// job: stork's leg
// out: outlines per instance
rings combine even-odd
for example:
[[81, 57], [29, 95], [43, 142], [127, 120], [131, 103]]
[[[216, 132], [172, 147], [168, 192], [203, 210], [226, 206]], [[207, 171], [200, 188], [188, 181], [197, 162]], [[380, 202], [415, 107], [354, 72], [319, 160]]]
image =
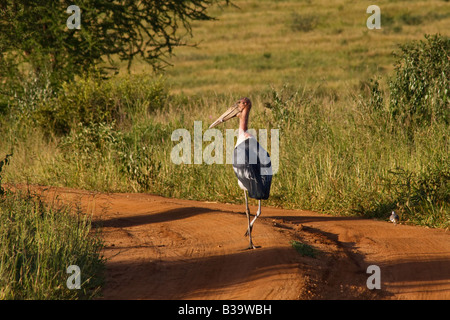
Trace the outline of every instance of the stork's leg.
[[248, 223], [248, 229], [246, 234], [250, 235], [249, 236], [249, 245], [248, 249], [255, 249], [255, 247], [252, 242], [251, 231], [250, 213], [250, 211], [248, 205], [248, 201], [247, 192], [248, 191], [244, 190], [245, 200], [246, 208], [246, 212]]
[[[260, 216], [261, 212], [261, 200], [258, 200], [258, 209], [256, 215], [250, 223], [250, 232], [252, 231], [253, 225], [258, 217]], [[247, 236], [249, 231], [247, 231], [245, 235], [246, 236]]]
[[260, 216], [261, 212], [261, 200], [258, 200], [258, 209], [256, 215], [251, 222], [250, 227], [252, 229], [254, 223], [259, 216]]
[[248, 202], [247, 192], [248, 191], [244, 190], [245, 201], [246, 211], [247, 216], [249, 217], [250, 212]]

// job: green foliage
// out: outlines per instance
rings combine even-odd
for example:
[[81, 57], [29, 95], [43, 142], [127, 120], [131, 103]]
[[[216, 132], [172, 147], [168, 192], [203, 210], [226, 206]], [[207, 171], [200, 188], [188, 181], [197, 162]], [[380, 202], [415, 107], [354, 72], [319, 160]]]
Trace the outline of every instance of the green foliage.
[[136, 183], [138, 190], [145, 191], [152, 190], [155, 184], [160, 183], [159, 179], [161, 179], [160, 172], [162, 169], [162, 164], [163, 160], [157, 152], [167, 149], [163, 146], [169, 142], [173, 128], [169, 126], [165, 126], [157, 123], [145, 123], [147, 124], [138, 125], [125, 135], [125, 141], [127, 141], [127, 147], [121, 154], [120, 165], [124, 174], [132, 181]]
[[51, 86], [48, 73], [42, 73], [39, 77], [30, 72], [27, 76], [22, 79], [16, 79], [16, 83], [12, 83], [8, 81], [4, 82], [3, 91], [0, 90], [0, 99], [6, 106], [5, 108], [10, 121], [14, 123], [19, 123], [23, 126], [26, 126], [29, 122], [36, 123], [36, 113], [40, 111], [43, 106], [50, 103], [55, 97], [55, 92]]
[[66, 161], [74, 161], [81, 170], [85, 169], [92, 166], [96, 169], [100, 161], [104, 158], [112, 156], [124, 148], [124, 144], [123, 135], [119, 132], [114, 130], [112, 126], [104, 123], [94, 123], [88, 126], [85, 126], [80, 123], [72, 132], [61, 140], [60, 147], [63, 151], [63, 155]]
[[447, 158], [441, 165], [426, 169], [425, 171], [418, 176], [417, 181], [414, 187], [414, 191], [412, 199], [415, 202], [427, 201], [441, 205], [450, 205], [450, 164]]
[[127, 62], [129, 68], [134, 58], [138, 57], [150, 64], [156, 69], [161, 68], [168, 63], [166, 59], [172, 55], [174, 47], [186, 45], [185, 36], [191, 34], [191, 21], [213, 19], [205, 11], [214, 4], [223, 1], [211, 0], [167, 1], [163, 2], [153, 1], [138, 2], [123, 0], [113, 2], [106, 0], [84, 0], [76, 3], [81, 11], [81, 29], [68, 29], [66, 22], [70, 15], [66, 11], [73, 2], [65, 0], [54, 1], [36, 0], [25, 1], [13, 0], [0, 1], [0, 76], [0, 84], [3, 77], [11, 81], [24, 74], [23, 69], [31, 68], [37, 78], [44, 72], [50, 73], [50, 81], [53, 87], [59, 87], [61, 81], [74, 79], [74, 75], [81, 75], [93, 68], [102, 65], [101, 70], [105, 71], [109, 68], [116, 67], [114, 57]]
[[64, 83], [60, 92], [52, 99], [43, 100], [31, 116], [46, 132], [59, 135], [68, 133], [74, 127], [80, 123], [84, 125], [104, 123], [114, 123], [120, 127], [130, 125], [131, 121], [136, 120], [163, 107], [167, 97], [167, 90], [161, 78], [155, 80], [151, 77], [141, 75], [107, 79], [107, 80], [94, 76], [87, 76], [76, 81]]
[[317, 256], [318, 252], [318, 251], [311, 246], [307, 244], [294, 240], [290, 242], [292, 246], [297, 252], [303, 256], [306, 256], [314, 258]]
[[420, 224], [430, 226], [438, 225], [443, 228], [448, 228], [450, 221], [450, 167], [448, 161], [445, 161], [439, 165], [434, 164], [434, 167], [427, 167], [423, 172], [417, 173], [407, 170], [401, 168], [397, 168], [389, 171], [390, 175], [385, 181], [385, 187], [391, 198], [389, 209], [399, 208], [398, 212], [404, 215], [404, 220], [415, 221]]
[[426, 35], [426, 41], [416, 41], [405, 44], [400, 47], [401, 51], [397, 56], [397, 61], [395, 67], [395, 77], [389, 82], [390, 90], [390, 96], [389, 111], [393, 118], [397, 119], [407, 126], [413, 123], [424, 124], [424, 125], [436, 122], [440, 122], [449, 123], [450, 103], [450, 58], [449, 54], [450, 50], [450, 39], [439, 35], [430, 36]]
[[[102, 276], [104, 265], [104, 261], [101, 255], [103, 245], [98, 235], [92, 232], [90, 218], [80, 212], [74, 212], [68, 208], [47, 207], [39, 197], [18, 192], [8, 194], [0, 198], [0, 263], [0, 299], [81, 299], [92, 298], [98, 294], [103, 282]], [[65, 284], [69, 276], [65, 271], [69, 265], [78, 265], [81, 270], [81, 290], [69, 290]]]
[[294, 13], [292, 13], [292, 21], [290, 26], [292, 31], [295, 31], [308, 32], [316, 28], [316, 27], [318, 23], [318, 17], [313, 15], [309, 15]]
[[284, 85], [281, 90], [277, 91], [276, 89], [272, 87], [269, 94], [268, 101], [264, 103], [264, 107], [271, 110], [273, 117], [275, 126], [281, 128], [285, 125], [294, 120], [295, 114], [295, 107], [294, 102], [298, 94], [298, 91], [294, 90], [286, 85]]
[[[93, 189], [102, 190], [106, 187], [114, 191], [118, 183], [113, 180], [121, 175], [121, 168], [120, 164], [125, 147], [125, 143], [122, 132], [113, 129], [113, 124], [99, 123], [93, 123], [89, 125], [82, 125], [80, 122], [69, 134], [61, 139], [58, 148], [62, 151], [58, 155], [57, 161], [61, 165], [51, 168], [56, 181], [62, 180], [65, 185], [72, 186], [78, 186], [85, 189]], [[67, 176], [66, 172], [73, 173]]]
[[133, 127], [131, 131], [125, 133], [119, 130], [114, 129], [114, 124], [99, 123], [86, 126], [81, 124], [72, 130], [68, 135], [62, 138], [58, 148], [62, 151], [60, 158], [65, 165], [56, 169], [55, 174], [61, 178], [65, 177], [65, 172], [71, 172], [76, 173], [69, 179], [65, 178], [65, 183], [75, 187], [80, 186], [88, 189], [105, 190], [120, 190], [122, 183], [132, 188], [136, 191], [149, 191], [157, 180], [161, 166], [161, 161], [156, 155], [157, 147], [153, 144], [164, 137], [169, 142], [171, 132], [165, 126], [148, 124], [144, 127]]

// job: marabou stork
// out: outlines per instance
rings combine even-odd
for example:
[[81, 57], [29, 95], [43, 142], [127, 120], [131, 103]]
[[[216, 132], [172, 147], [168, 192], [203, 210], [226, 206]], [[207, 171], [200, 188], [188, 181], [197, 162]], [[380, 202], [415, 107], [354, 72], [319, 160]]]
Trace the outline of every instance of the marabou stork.
[[[253, 249], [257, 248], [253, 245], [251, 232], [253, 225], [261, 213], [261, 201], [269, 198], [272, 176], [272, 170], [270, 157], [267, 151], [257, 142], [256, 138], [247, 132], [249, 115], [252, 105], [251, 101], [247, 98], [241, 98], [215, 121], [209, 128], [213, 128], [219, 124], [235, 117], [240, 118], [239, 127], [239, 136], [234, 150], [233, 159], [233, 168], [238, 180], [239, 187], [244, 190], [245, 204], [245, 208], [248, 221], [248, 228], [245, 236], [249, 235], [249, 245], [248, 249]], [[250, 209], [249, 211], [247, 192], [249, 197], [258, 200], [258, 209], [255, 217], [250, 222]]]

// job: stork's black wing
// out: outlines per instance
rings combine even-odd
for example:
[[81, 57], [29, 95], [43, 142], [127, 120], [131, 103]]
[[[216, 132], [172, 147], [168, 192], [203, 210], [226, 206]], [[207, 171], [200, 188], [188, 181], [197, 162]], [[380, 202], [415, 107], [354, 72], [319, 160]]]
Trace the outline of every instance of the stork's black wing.
[[233, 163], [233, 169], [238, 179], [248, 192], [249, 197], [257, 199], [268, 199], [270, 192], [272, 177], [272, 170], [270, 157], [266, 150], [262, 148], [255, 138], [251, 137], [243, 141], [236, 146], [234, 150]]

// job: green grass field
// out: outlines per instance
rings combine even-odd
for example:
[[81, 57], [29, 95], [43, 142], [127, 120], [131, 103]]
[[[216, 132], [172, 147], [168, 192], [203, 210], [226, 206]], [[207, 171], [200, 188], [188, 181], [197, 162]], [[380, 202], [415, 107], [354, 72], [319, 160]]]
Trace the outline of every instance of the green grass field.
[[[203, 132], [228, 107], [242, 96], [248, 96], [253, 103], [250, 119], [250, 129], [280, 129], [279, 172], [274, 176], [270, 198], [263, 205], [313, 210], [339, 215], [354, 215], [386, 220], [393, 209], [399, 213], [401, 222], [448, 229], [450, 217], [450, 173], [448, 123], [437, 118], [438, 113], [432, 113], [429, 122], [420, 122], [414, 118], [396, 117], [389, 104], [392, 92], [390, 84], [400, 81], [396, 76], [394, 52], [400, 53], [399, 45], [425, 39], [424, 34], [450, 36], [450, 3], [446, 1], [380, 1], [376, 3], [381, 9], [381, 30], [369, 30], [366, 26], [368, 1], [234, 1], [236, 6], [216, 7], [209, 10], [218, 20], [193, 23], [193, 42], [198, 46], [176, 48], [170, 65], [162, 75], [154, 75], [148, 66], [136, 60], [130, 74], [125, 73], [126, 65], [118, 76], [105, 81], [88, 75], [64, 86], [56, 96], [32, 82], [26, 83], [27, 95], [15, 101], [15, 110], [0, 110], [0, 161], [11, 152], [10, 164], [0, 171], [0, 183], [25, 183], [69, 187], [110, 192], [144, 192], [190, 199], [242, 203], [243, 197], [230, 164], [174, 164], [171, 160], [172, 149], [178, 142], [171, 139], [174, 129], [187, 129], [193, 137], [194, 121], [202, 121]], [[237, 128], [237, 119], [218, 128], [225, 134], [225, 128]], [[23, 296], [2, 291], [0, 296]], [[211, 143], [203, 142], [202, 151]], [[444, 80], [448, 82], [448, 74], [443, 73]]]
[[[422, 38], [424, 34], [447, 33], [450, 27], [450, 9], [447, 1], [379, 1], [375, 3], [381, 8], [381, 30], [370, 30], [365, 26], [370, 14], [365, 13], [367, 8], [372, 3], [365, 1], [355, 2], [349, 1], [279, 1], [235, 1], [236, 7], [217, 8], [211, 13], [219, 20], [210, 22], [194, 22], [192, 43], [198, 43], [197, 47], [179, 48], [175, 50], [175, 57], [170, 61], [175, 67], [167, 69], [167, 79], [173, 93], [183, 92], [187, 94], [195, 93], [204, 94], [211, 93], [255, 96], [258, 92], [266, 90], [270, 84], [279, 87], [285, 84], [316, 89], [341, 95], [359, 89], [360, 81], [366, 81], [375, 76], [385, 76], [392, 72], [394, 59], [392, 53], [399, 43]], [[146, 66], [138, 65], [133, 70], [149, 71]]]

